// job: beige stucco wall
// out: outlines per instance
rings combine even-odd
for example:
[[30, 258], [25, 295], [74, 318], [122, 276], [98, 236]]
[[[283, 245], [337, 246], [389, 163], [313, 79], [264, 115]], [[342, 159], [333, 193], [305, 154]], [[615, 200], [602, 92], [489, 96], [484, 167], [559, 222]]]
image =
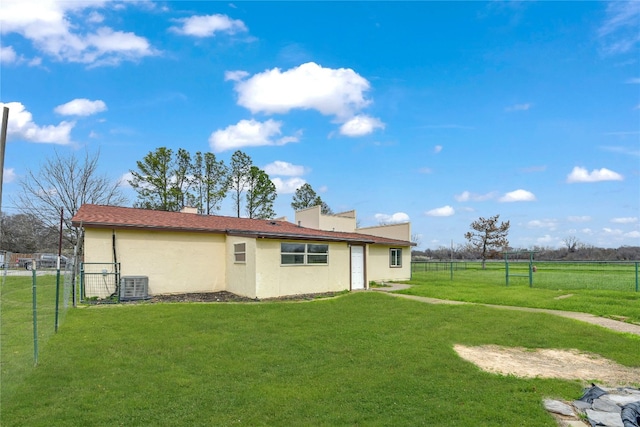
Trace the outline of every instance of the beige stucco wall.
[[355, 230], [357, 233], [366, 234], [392, 239], [405, 241], [409, 242], [411, 239], [411, 231], [410, 222], [402, 223], [385, 225], [368, 227], [359, 228]]
[[[226, 278], [225, 245], [225, 235], [179, 232], [166, 232], [135, 230], [116, 230], [116, 250], [118, 260], [121, 264], [121, 276], [149, 276], [149, 294], [185, 293], [190, 292], [212, 292], [225, 290]], [[113, 262], [112, 230], [86, 228], [85, 233], [85, 262]]]
[[321, 212], [321, 206], [316, 206], [295, 212], [295, 223], [304, 227], [328, 231], [347, 232], [353, 232], [356, 228], [356, 213], [354, 210], [331, 215], [323, 215]]
[[[257, 297], [256, 290], [256, 239], [252, 238], [232, 236], [228, 236], [226, 245], [227, 249], [226, 259], [227, 271], [227, 286], [226, 290], [235, 294], [253, 298]], [[245, 243], [246, 247], [246, 260], [244, 263], [240, 262], [235, 262], [234, 243]]]
[[263, 298], [310, 293], [334, 292], [350, 289], [350, 254], [348, 245], [344, 243], [310, 242], [305, 243], [329, 244], [329, 260], [328, 265], [281, 265], [281, 248], [279, 240], [258, 239], [256, 243], [256, 297]]
[[411, 277], [411, 251], [409, 246], [401, 247], [402, 251], [402, 267], [390, 267], [390, 246], [378, 245], [368, 245], [366, 265], [367, 271], [367, 280], [372, 281], [399, 280], [409, 280]]

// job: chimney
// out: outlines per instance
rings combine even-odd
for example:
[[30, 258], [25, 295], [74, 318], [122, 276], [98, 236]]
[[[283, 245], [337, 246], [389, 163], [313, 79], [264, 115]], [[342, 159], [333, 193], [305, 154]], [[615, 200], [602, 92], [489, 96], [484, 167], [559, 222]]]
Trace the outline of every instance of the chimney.
[[197, 207], [188, 206], [184, 206], [181, 210], [181, 213], [185, 213], [196, 214], [198, 213], [198, 211]]

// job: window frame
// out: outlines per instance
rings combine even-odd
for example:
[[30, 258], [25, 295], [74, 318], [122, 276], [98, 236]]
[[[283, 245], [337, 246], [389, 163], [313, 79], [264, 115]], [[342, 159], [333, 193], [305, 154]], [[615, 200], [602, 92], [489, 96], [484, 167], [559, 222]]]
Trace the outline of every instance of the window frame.
[[[329, 244], [321, 243], [280, 242], [281, 244], [280, 259], [280, 266], [324, 266], [329, 264]], [[322, 247], [326, 247], [326, 250], [322, 251]], [[293, 262], [285, 262], [285, 260], [291, 261]], [[284, 249], [290, 249], [285, 252]]]
[[[246, 264], [246, 242], [240, 242], [238, 243], [234, 243], [234, 263], [241, 264]], [[242, 259], [238, 259], [240, 254], [241, 256]]]
[[402, 248], [390, 248], [389, 253], [389, 264], [390, 268], [402, 268]]

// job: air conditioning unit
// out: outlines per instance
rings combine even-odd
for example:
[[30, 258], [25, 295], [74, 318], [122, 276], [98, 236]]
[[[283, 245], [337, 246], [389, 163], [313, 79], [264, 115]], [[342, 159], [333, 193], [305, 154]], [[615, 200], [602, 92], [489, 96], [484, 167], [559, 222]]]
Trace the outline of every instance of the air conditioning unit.
[[148, 299], [148, 276], [121, 276], [120, 293], [120, 301], [126, 301]]

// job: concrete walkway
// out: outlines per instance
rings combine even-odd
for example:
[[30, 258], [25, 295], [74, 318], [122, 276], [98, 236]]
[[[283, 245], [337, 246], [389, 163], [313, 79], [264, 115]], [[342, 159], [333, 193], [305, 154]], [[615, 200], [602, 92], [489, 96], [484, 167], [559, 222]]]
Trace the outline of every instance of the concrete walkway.
[[455, 305], [470, 304], [480, 305], [493, 308], [531, 312], [545, 313], [573, 319], [603, 327], [618, 332], [628, 333], [640, 336], [640, 325], [637, 325], [584, 313], [546, 309], [522, 307], [475, 303], [462, 302], [410, 295], [394, 293], [393, 292], [410, 288], [412, 286], [403, 284], [388, 283], [386, 287], [374, 288], [370, 290], [384, 292], [395, 297], [399, 297], [432, 304], [451, 304]]

